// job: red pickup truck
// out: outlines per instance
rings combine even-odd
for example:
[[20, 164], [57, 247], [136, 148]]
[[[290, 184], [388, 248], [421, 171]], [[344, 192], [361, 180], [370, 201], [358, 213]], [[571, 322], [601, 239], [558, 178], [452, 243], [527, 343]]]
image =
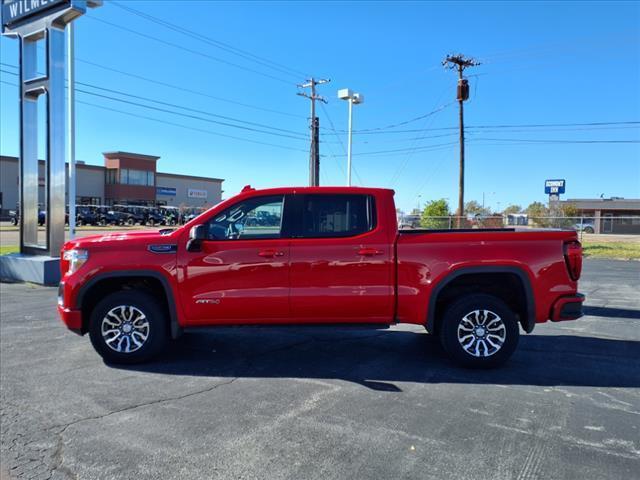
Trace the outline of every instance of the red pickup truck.
[[257, 190], [247, 186], [238, 196], [228, 199], [179, 228], [96, 235], [67, 242], [62, 249], [62, 280], [59, 287], [58, 310], [63, 322], [76, 333], [89, 333], [94, 348], [107, 362], [132, 363], [148, 360], [162, 350], [169, 338], [177, 338], [185, 328], [222, 325], [351, 324], [381, 328], [397, 323], [422, 324], [428, 332], [439, 336], [446, 352], [460, 365], [475, 367], [493, 367], [510, 358], [518, 343], [520, 326], [528, 334], [539, 322], [579, 319], [584, 298], [576, 289], [582, 266], [582, 250], [575, 231], [494, 229], [398, 231], [392, 189], [332, 187], [280, 188]]

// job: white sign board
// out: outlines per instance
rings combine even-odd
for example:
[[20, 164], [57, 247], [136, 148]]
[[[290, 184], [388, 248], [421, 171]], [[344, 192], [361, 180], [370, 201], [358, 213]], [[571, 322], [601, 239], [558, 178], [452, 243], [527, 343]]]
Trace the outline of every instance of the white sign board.
[[209, 193], [205, 190], [195, 189], [188, 189], [188, 197], [191, 198], [196, 198], [207, 199]]

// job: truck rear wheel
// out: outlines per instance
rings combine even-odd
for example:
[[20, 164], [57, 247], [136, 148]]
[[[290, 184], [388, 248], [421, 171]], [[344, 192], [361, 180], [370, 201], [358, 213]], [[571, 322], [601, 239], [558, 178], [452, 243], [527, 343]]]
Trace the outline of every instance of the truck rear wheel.
[[158, 305], [157, 299], [144, 291], [136, 290], [127, 290], [113, 293], [104, 298], [91, 312], [89, 333], [92, 345], [107, 363], [135, 364], [147, 361], [158, 354], [167, 343], [167, 334], [166, 315]]
[[519, 340], [519, 329], [515, 314], [501, 299], [490, 295], [482, 294], [473, 294], [464, 297], [450, 305], [445, 312], [440, 330], [440, 339], [443, 347], [454, 362], [462, 366], [472, 368], [491, 368], [499, 366], [509, 359], [515, 350]]

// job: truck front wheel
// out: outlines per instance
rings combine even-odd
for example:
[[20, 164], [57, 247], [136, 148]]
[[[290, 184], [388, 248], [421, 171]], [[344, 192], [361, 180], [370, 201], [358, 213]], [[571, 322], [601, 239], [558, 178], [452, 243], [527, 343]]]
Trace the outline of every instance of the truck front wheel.
[[95, 306], [91, 314], [89, 332], [92, 345], [107, 363], [115, 363], [132, 364], [147, 361], [158, 354], [167, 343], [167, 332], [166, 315], [158, 305], [157, 299], [144, 291], [136, 290], [128, 290], [113, 293], [107, 296]]
[[443, 347], [450, 357], [459, 365], [472, 368], [491, 368], [501, 365], [510, 358], [517, 346], [519, 339], [519, 329], [515, 314], [501, 299], [490, 295], [482, 294], [473, 294], [464, 297], [451, 304], [445, 312], [440, 330], [440, 339]]

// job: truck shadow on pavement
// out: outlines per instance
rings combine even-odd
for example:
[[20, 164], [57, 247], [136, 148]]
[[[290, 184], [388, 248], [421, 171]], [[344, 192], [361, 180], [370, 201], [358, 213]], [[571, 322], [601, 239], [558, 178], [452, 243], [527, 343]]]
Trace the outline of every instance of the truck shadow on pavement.
[[633, 319], [640, 320], [640, 310], [626, 309], [611, 307], [584, 306], [583, 311], [585, 315], [615, 318], [620, 318]]
[[295, 378], [338, 379], [356, 383], [374, 390], [397, 392], [402, 391], [397, 382], [556, 386], [640, 387], [640, 342], [581, 336], [557, 335], [522, 335], [516, 352], [504, 367], [492, 370], [469, 370], [456, 367], [448, 359], [434, 336], [422, 332], [391, 330], [384, 331], [304, 328], [300, 329], [273, 328], [267, 329], [243, 328], [221, 328], [188, 333], [174, 343], [166, 354], [152, 363], [118, 368], [164, 374], [240, 378]]

